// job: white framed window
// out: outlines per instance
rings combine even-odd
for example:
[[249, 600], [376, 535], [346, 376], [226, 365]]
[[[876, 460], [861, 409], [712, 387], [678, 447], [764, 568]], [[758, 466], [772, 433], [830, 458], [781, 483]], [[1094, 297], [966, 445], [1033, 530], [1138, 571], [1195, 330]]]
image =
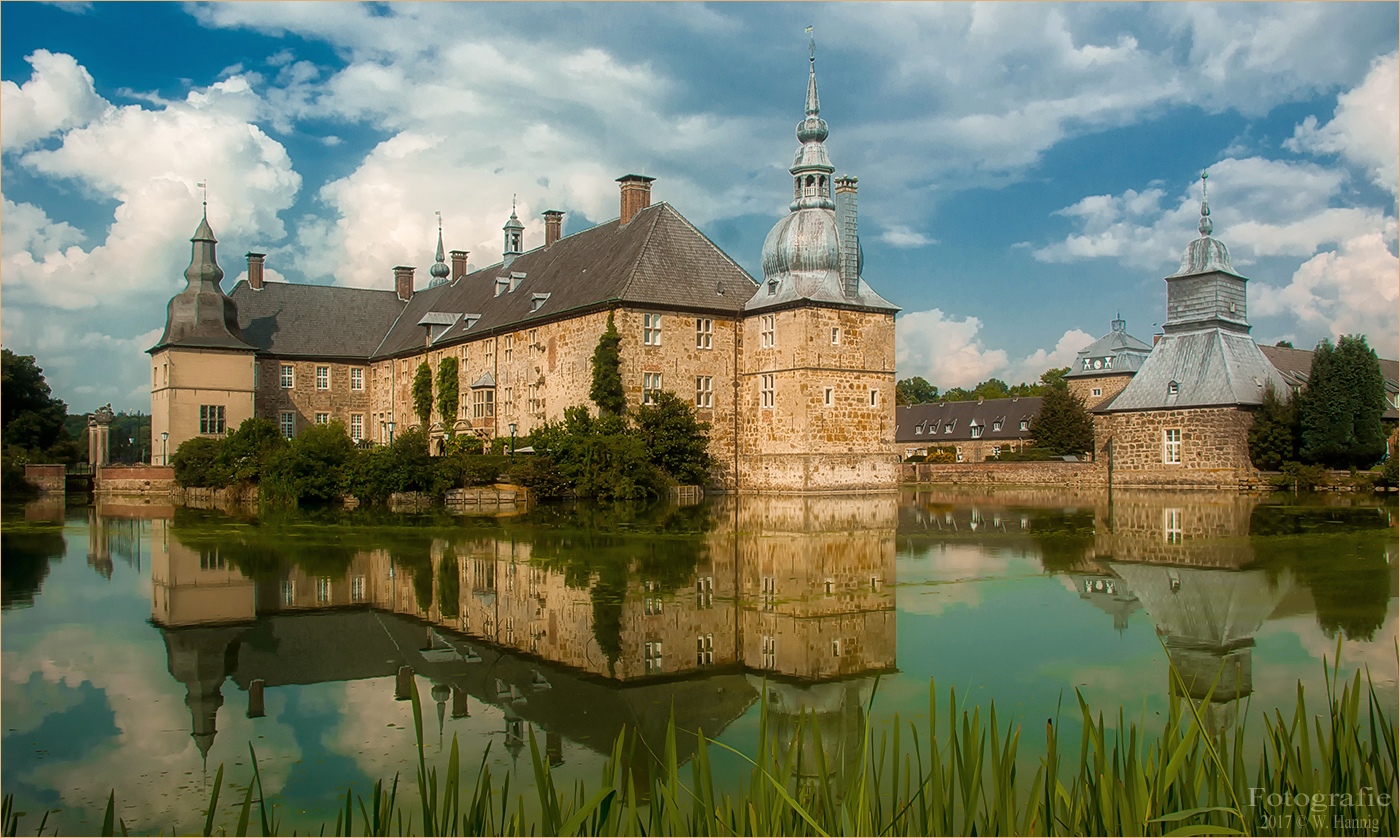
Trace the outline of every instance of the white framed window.
[[1092, 389], [1092, 397], [1102, 397], [1102, 387], [1096, 387]]
[[503, 397], [503, 410], [508, 415], [513, 415], [514, 411], [514, 391], [513, 387], [505, 387]]
[[712, 607], [713, 603], [713, 577], [708, 576], [704, 577], [698, 577], [696, 581], [696, 609], [702, 609]]
[[1168, 383], [1167, 391], [1168, 395], [1174, 396], [1179, 394], [1179, 383], [1174, 380]]
[[332, 584], [330, 577], [318, 577], [316, 581], [317, 587], [317, 602], [322, 604], [331, 602]]
[[995, 419], [993, 425], [993, 431], [998, 432], [1002, 429], [1003, 423], [1003, 419], [999, 417], [1000, 418]]
[[653, 373], [649, 372], [643, 372], [643, 404], [648, 405], [655, 404], [662, 385], [662, 374], [658, 372]]
[[366, 578], [363, 574], [351, 578], [351, 599], [355, 602], [360, 602], [365, 600], [366, 592]]
[[956, 449], [956, 462], [960, 463], [964, 461], [964, 457], [963, 450], [959, 445]]
[[655, 673], [661, 671], [663, 658], [662, 645], [661, 641], [647, 641], [644, 645], [644, 668], [646, 673]]
[[985, 426], [974, 424], [970, 425], [971, 438], [976, 439], [981, 437]]
[[317, 390], [330, 390], [330, 366], [316, 366], [315, 371], [315, 382]]
[[870, 400], [870, 407], [879, 407], [879, 391], [875, 389], [871, 389], [869, 392]]
[[494, 365], [494, 359], [495, 341], [489, 338], [484, 344], [485, 365], [488, 369], [492, 369]]
[[1163, 512], [1163, 523], [1164, 541], [1169, 544], [1180, 544], [1183, 538], [1182, 513], [1181, 508], [1165, 508]]
[[696, 349], [711, 349], [713, 337], [713, 320], [709, 318], [696, 318]]
[[770, 611], [775, 609], [776, 601], [776, 578], [772, 576], [765, 576], [761, 578], [761, 606], [762, 610]]
[[773, 408], [775, 405], [775, 374], [762, 374], [760, 377], [760, 404], [761, 408]]
[[224, 405], [200, 405], [200, 434], [224, 434], [226, 430]]
[[364, 438], [364, 416], [361, 414], [350, 414], [350, 436], [352, 441], [359, 442]]
[[350, 389], [353, 391], [364, 391], [364, 370], [359, 368], [352, 368], [350, 371]]
[[645, 593], [644, 598], [644, 614], [648, 616], [661, 615], [663, 607], [659, 584], [653, 581], [647, 581], [644, 586]]
[[992, 457], [999, 457], [1002, 450], [1001, 446], [993, 446], [992, 451]]
[[528, 339], [529, 347], [532, 353], [542, 351], [543, 347], [539, 344], [538, 337], [538, 329], [530, 329], [528, 333]]
[[1181, 464], [1182, 446], [1181, 430], [1177, 428], [1168, 428], [1163, 431], [1163, 464]]
[[283, 605], [292, 605], [295, 601], [295, 585], [293, 581], [289, 580], [285, 580], [280, 583], [280, 589], [281, 601]]
[[915, 435], [922, 435], [924, 431], [924, 426], [922, 423], [914, 427], [916, 428], [914, 430]]
[[295, 433], [295, 414], [292, 412], [284, 411], [279, 414], [279, 427], [282, 434], [285, 438], [290, 439], [294, 437]]
[[776, 640], [773, 636], [767, 635], [762, 635], [761, 640], [762, 660], [761, 667], [765, 669], [776, 669]]
[[824, 390], [824, 407], [832, 407], [834, 403], [834, 388], [830, 387], [826, 387]]
[[951, 434], [955, 428], [956, 424], [956, 420], [949, 422], [945, 423], [943, 430], [944, 434]]
[[1029, 424], [1029, 419], [1022, 419], [1019, 423], [1019, 430], [1023, 432], [1028, 430]]
[[330, 420], [330, 413], [319, 412], [315, 414], [315, 424], [320, 425], [328, 424]]
[[294, 372], [292, 364], [282, 364], [280, 367], [280, 385], [282, 389], [293, 389], [294, 383]]
[[840, 345], [841, 339], [841, 331], [840, 327], [832, 327], [830, 331], [830, 336], [831, 344], [835, 346]]
[[649, 346], [661, 346], [661, 327], [662, 315], [658, 314], [643, 314], [643, 344]]
[[776, 315], [769, 314], [761, 316], [760, 321], [760, 348], [771, 348], [776, 346]]
[[540, 386], [536, 384], [531, 384], [527, 386], [528, 410], [531, 415], [538, 415], [544, 413], [544, 400], [540, 393]]
[[473, 391], [472, 398], [472, 414], [474, 419], [492, 418], [495, 414], [495, 406], [494, 401], [495, 391], [489, 388], [481, 388]]
[[832, 649], [832, 657], [840, 657], [842, 653], [842, 638], [833, 638], [831, 647]]
[[712, 634], [697, 636], [697, 647], [696, 666], [712, 665], [714, 661], [714, 647]]
[[215, 549], [201, 550], [200, 557], [200, 570], [217, 570], [224, 569], [226, 565], [225, 560], [215, 547]]
[[696, 388], [695, 407], [702, 409], [713, 408], [712, 376], [696, 376]]

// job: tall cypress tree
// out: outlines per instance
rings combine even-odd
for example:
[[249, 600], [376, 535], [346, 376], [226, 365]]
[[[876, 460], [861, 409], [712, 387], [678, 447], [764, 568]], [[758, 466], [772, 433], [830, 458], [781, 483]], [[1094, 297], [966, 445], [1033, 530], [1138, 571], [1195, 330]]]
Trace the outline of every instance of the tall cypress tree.
[[1263, 403], [1254, 416], [1254, 422], [1248, 433], [1248, 443], [1252, 462], [1258, 468], [1272, 471], [1280, 469], [1283, 463], [1297, 460], [1298, 438], [1298, 416], [1296, 400], [1290, 400], [1287, 394], [1279, 395], [1270, 384], [1266, 390]]
[[1300, 408], [1301, 458], [1305, 461], [1337, 468], [1355, 467], [1368, 468], [1384, 454], [1385, 441], [1381, 418], [1385, 404], [1384, 381], [1375, 352], [1369, 348], [1364, 336], [1344, 335], [1335, 347], [1325, 338], [1316, 348], [1303, 401]]
[[620, 368], [620, 335], [617, 331], [612, 313], [609, 313], [606, 327], [597, 344], [592, 360], [592, 381], [590, 389], [590, 397], [603, 413], [622, 416], [625, 412], [626, 403]]
[[1083, 453], [1092, 450], [1094, 445], [1093, 424], [1082, 399], [1071, 393], [1066, 386], [1050, 386], [1045, 393], [1040, 410], [1031, 429], [1031, 433], [1038, 447], [1046, 448], [1058, 455]]

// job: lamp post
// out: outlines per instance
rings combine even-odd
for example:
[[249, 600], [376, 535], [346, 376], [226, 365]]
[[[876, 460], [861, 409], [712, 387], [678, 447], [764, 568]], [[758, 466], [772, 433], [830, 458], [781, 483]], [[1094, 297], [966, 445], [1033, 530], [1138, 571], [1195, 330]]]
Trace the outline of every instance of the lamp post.
[[517, 430], [517, 425], [514, 421], [508, 424], [511, 442], [510, 455], [510, 463], [514, 465], [515, 447], [515, 442]]
[[167, 444], [169, 433], [164, 431], [161, 433], [162, 447], [162, 466], [168, 465], [167, 454]]
[[395, 427], [395, 423], [392, 419], [387, 422], [387, 426], [389, 442], [392, 446], [393, 440]]

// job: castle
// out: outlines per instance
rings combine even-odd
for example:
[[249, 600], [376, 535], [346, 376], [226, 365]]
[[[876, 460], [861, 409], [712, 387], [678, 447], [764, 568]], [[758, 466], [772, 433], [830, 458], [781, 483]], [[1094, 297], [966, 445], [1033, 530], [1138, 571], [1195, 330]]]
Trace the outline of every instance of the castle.
[[438, 446], [447, 435], [522, 436], [588, 401], [591, 355], [610, 318], [621, 335], [621, 372], [630, 410], [651, 402], [661, 390], [690, 401], [709, 426], [715, 484], [728, 489], [758, 492], [892, 490], [898, 480], [893, 438], [895, 308], [862, 279], [855, 177], [836, 177], [825, 146], [829, 127], [820, 116], [814, 54], [810, 60], [804, 119], [798, 124], [791, 211], [774, 225], [763, 245], [760, 283], [668, 204], [651, 202], [652, 177], [621, 176], [618, 219], [562, 237], [562, 211], [546, 210], [544, 243], [525, 251], [522, 224], [514, 211], [505, 225], [502, 262], [469, 272], [466, 251], [444, 253], [441, 232], [427, 288], [415, 288], [414, 267], [394, 267], [394, 291], [265, 281], [263, 253], [248, 253], [248, 277], [225, 295], [207, 213], [195, 232], [186, 288], [170, 300], [165, 331], [152, 350], [152, 432], [161, 465], [189, 438], [224, 435], [252, 416], [270, 419], [290, 438], [310, 423], [343, 422], [354, 440], [389, 443], [395, 431], [419, 425], [410, 393], [415, 371], [425, 361], [436, 374], [444, 358], [457, 358], [461, 398], [456, 420], [446, 425], [435, 419], [426, 431]]

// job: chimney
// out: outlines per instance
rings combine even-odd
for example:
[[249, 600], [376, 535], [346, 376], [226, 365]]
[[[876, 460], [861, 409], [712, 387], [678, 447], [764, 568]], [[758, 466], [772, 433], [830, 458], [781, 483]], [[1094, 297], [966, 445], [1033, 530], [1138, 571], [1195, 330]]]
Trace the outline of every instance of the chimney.
[[414, 293], [414, 276], [415, 268], [407, 266], [398, 266], [393, 269], [395, 277], [395, 288], [398, 298], [402, 301], [407, 301], [411, 299]]
[[249, 287], [254, 290], [261, 290], [264, 286], [264, 262], [266, 254], [250, 252], [246, 254]]
[[616, 181], [621, 184], [621, 195], [620, 224], [625, 226], [639, 212], [650, 205], [651, 184], [656, 178], [633, 174], [629, 174], [619, 178]]
[[556, 210], [548, 210], [543, 213], [545, 221], [545, 248], [550, 247], [561, 238], [563, 212]]
[[1154, 347], [1160, 342], [1163, 337], [1163, 333], [1159, 332], [1153, 335], [1153, 345]]
[[857, 178], [849, 176], [842, 176], [834, 179], [837, 226], [840, 251], [839, 270], [843, 292], [846, 297], [856, 297], [859, 291], [860, 253], [858, 235]]
[[452, 264], [451, 281], [454, 283], [467, 274], [467, 265], [468, 251], [454, 250], [449, 252]]

